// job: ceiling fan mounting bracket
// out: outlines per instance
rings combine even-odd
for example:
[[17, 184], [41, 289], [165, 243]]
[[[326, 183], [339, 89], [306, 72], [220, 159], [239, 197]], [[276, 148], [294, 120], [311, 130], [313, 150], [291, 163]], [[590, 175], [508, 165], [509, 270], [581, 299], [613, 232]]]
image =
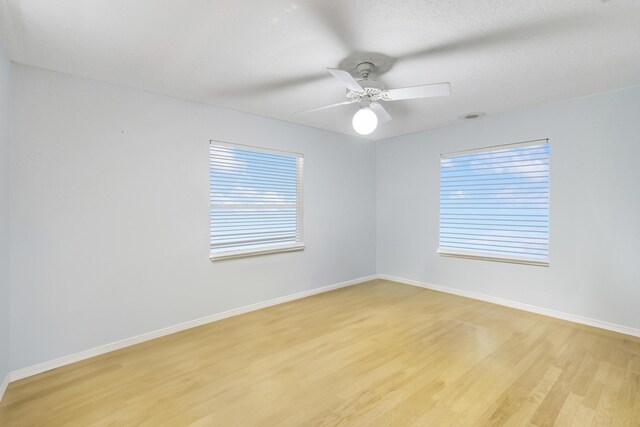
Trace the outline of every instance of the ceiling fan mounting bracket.
[[363, 78], [362, 71], [369, 69], [369, 73], [373, 72], [378, 76], [383, 74], [390, 70], [395, 60], [381, 53], [369, 52], [359, 52], [349, 56], [340, 62], [338, 68], [349, 71], [355, 78]]
[[369, 75], [374, 73], [376, 68], [374, 64], [369, 62], [364, 62], [357, 65], [356, 69], [360, 75], [361, 78], [366, 79], [370, 76]]

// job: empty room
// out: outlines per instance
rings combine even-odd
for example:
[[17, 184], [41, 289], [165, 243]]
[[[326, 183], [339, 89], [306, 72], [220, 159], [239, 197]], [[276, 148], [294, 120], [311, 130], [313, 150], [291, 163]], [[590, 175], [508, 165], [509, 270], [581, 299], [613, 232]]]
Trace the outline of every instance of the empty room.
[[0, 427], [65, 426], [640, 426], [640, 1], [634, 0], [341, 0], [0, 0]]

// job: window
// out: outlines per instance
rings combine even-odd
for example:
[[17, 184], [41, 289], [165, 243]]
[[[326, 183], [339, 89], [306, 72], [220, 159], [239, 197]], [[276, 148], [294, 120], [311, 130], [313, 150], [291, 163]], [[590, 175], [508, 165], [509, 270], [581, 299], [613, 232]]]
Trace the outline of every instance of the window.
[[210, 259], [219, 259], [250, 255], [303, 249], [302, 236], [302, 187], [303, 155], [212, 141], [210, 148]]
[[441, 155], [440, 182], [440, 239], [438, 252], [442, 255], [521, 263], [548, 266], [549, 218], [549, 145], [547, 140], [533, 141]]

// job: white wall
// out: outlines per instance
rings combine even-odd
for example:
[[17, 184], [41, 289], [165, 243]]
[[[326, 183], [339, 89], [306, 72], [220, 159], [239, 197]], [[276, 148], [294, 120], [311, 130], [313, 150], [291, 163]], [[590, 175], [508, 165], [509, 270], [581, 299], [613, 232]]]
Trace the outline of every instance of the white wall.
[[[190, 320], [269, 299], [366, 276], [375, 273], [375, 147], [370, 142], [241, 113], [24, 66], [13, 65], [13, 112], [11, 217], [12, 221], [11, 366], [13, 370]], [[208, 141], [214, 139], [293, 151], [305, 154], [304, 211], [305, 251], [212, 262], [208, 258]]]
[[[640, 87], [628, 89], [569, 101], [387, 140], [377, 146], [377, 273], [476, 292], [632, 327], [640, 328], [640, 119]], [[438, 245], [439, 163], [440, 153], [535, 139], [549, 138], [551, 154], [550, 237], [550, 268], [440, 257], [435, 253]]]
[[[264, 118], [19, 65], [12, 65], [12, 112], [10, 217], [11, 221], [11, 370], [17, 369], [179, 323], [269, 299], [370, 275], [379, 273], [468, 290], [634, 327], [640, 327], [640, 269], [637, 265], [640, 255], [640, 168], [636, 167], [640, 154], [640, 87], [513, 113], [383, 141], [377, 144]], [[439, 153], [547, 137], [551, 144], [551, 266], [547, 268], [437, 257]], [[305, 153], [305, 251], [215, 262], [208, 261], [208, 139], [217, 139]], [[0, 69], [0, 89], [7, 91], [6, 66]], [[1, 340], [7, 325], [0, 320], [0, 361], [5, 347]], [[0, 172], [7, 176], [6, 154]], [[0, 211], [0, 229], [8, 223]], [[4, 130], [7, 114], [0, 114]]]
[[0, 399], [2, 395], [2, 384], [9, 370], [9, 115], [10, 63], [0, 43]]

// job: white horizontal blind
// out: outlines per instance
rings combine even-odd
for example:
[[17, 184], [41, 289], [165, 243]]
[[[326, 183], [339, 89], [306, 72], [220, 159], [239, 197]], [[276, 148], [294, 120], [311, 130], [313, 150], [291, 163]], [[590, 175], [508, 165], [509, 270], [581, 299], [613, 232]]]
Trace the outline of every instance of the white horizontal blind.
[[263, 252], [265, 249], [282, 248], [301, 243], [302, 237], [302, 173], [303, 159], [301, 154], [279, 152], [212, 141], [210, 145], [210, 248], [212, 256], [239, 253]]
[[439, 253], [446, 255], [509, 261], [543, 265], [548, 265], [549, 221], [549, 145], [546, 139], [529, 142], [447, 154], [442, 154], [440, 174], [440, 232]]

